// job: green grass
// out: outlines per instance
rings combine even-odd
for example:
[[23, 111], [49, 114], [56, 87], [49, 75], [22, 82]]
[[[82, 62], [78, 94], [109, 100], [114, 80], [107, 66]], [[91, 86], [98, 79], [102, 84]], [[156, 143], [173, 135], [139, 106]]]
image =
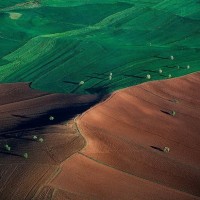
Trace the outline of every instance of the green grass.
[[[0, 27], [0, 42], [2, 41], [0, 51], [2, 56], [0, 60], [0, 83], [26, 81], [32, 82], [32, 87], [38, 89], [51, 92], [72, 93], [86, 94], [89, 93], [107, 93], [119, 89], [148, 81], [146, 78], [147, 73], [151, 75], [151, 80], [158, 80], [167, 79], [170, 73], [172, 77], [177, 77], [200, 70], [199, 62], [200, 56], [200, 39], [199, 35], [200, 31], [200, 12], [198, 12], [198, 1], [192, 0], [184, 1], [162, 0], [148, 1], [124, 1], [120, 3], [114, 0], [102, 1], [99, 4], [97, 0], [83, 1], [71, 1], [55, 0], [54, 1], [42, 0], [38, 7], [31, 8], [21, 7], [11, 11], [5, 5], [3, 11], [0, 12], [2, 22], [5, 26]], [[13, 20], [9, 18], [9, 12], [21, 13], [23, 15], [19, 19]], [[113, 73], [112, 80], [109, 80], [109, 75], [111, 71]], [[84, 81], [84, 85], [79, 85], [80, 81]], [[186, 6], [186, 3], [191, 6], [189, 10]], [[172, 54], [176, 59], [170, 60]], [[187, 65], [191, 65], [190, 69], [187, 69]], [[159, 69], [162, 69], [162, 74], [159, 73]]]

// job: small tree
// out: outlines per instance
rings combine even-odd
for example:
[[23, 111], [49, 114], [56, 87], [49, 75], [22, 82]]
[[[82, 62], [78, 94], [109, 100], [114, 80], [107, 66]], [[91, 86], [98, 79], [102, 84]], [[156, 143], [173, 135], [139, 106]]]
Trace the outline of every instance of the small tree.
[[80, 80], [79, 85], [82, 85], [86, 82], [82, 81], [81, 81]]
[[23, 157], [27, 159], [28, 157], [28, 153], [24, 153], [23, 156]]
[[163, 152], [168, 153], [170, 152], [170, 148], [168, 147], [164, 147]]
[[53, 115], [52, 117], [51, 115], [49, 118], [50, 121], [53, 121], [54, 119]]
[[190, 65], [187, 65], [187, 69], [190, 69]]
[[9, 151], [11, 150], [11, 147], [7, 144], [6, 143], [5, 148], [8, 152]]
[[42, 143], [44, 140], [43, 138], [39, 138], [39, 140], [38, 141]]
[[159, 73], [162, 74], [163, 70], [162, 72], [162, 69], [159, 69]]
[[173, 76], [170, 74], [169, 73], [168, 78], [171, 78]]
[[176, 114], [176, 112], [175, 111], [171, 111], [170, 115], [171, 114], [173, 116], [177, 115]]
[[175, 59], [173, 55], [171, 55], [170, 58], [172, 60], [174, 60]]
[[35, 136], [34, 134], [33, 139], [36, 140], [37, 138], [36, 134]]
[[149, 74], [148, 73], [146, 77], [149, 81], [151, 79], [151, 75]]
[[112, 80], [112, 73], [110, 73], [109, 78], [109, 80]]

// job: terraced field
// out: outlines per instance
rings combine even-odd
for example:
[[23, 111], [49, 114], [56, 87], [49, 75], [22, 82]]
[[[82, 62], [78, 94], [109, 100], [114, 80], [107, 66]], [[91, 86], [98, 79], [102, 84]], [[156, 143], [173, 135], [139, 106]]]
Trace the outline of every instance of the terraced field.
[[200, 198], [200, 140], [199, 136], [200, 102], [199, 98], [200, 68], [200, 0], [11, 0], [0, 0], [0, 144], [0, 200], [7, 200], [85, 200], [196, 200]]
[[[0, 83], [21, 81], [32, 82], [31, 87], [45, 91], [53, 92], [87, 94], [101, 93], [105, 94], [116, 90], [122, 88], [145, 82], [147, 74], [151, 75], [151, 80], [164, 79], [183, 75], [194, 72], [199, 70], [200, 44], [200, 8], [198, 0], [180, 0], [176, 1], [170, 0], [139, 1], [133, 0], [120, 1], [110, 0], [100, 2], [95, 0], [83, 1], [78, 0], [74, 1], [54, 0], [55, 1], [43, 0], [36, 1], [11, 1], [0, 3], [0, 13], [1, 17], [0, 38], [1, 47], [0, 52]], [[111, 72], [113, 75], [111, 81], [108, 77]], [[163, 73], [158, 73], [160, 68]], [[85, 84], [78, 84], [82, 81]]]

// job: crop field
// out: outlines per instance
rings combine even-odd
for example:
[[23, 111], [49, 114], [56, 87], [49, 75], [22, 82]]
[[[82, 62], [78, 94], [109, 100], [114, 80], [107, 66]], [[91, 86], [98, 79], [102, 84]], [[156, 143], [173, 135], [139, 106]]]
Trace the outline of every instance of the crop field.
[[[197, 0], [180, 0], [176, 1], [170, 0], [138, 1], [132, 0], [121, 1], [109, 0], [100, 2], [95, 0], [83, 1], [73, 1], [55, 0], [53, 1], [43, 0], [29, 2], [21, 1], [11, 1], [0, 3], [0, 14], [1, 18], [0, 37], [1, 48], [0, 49], [0, 82], [32, 82], [31, 87], [45, 91], [51, 92], [84, 94], [109, 93], [116, 90], [148, 81], [150, 81], [145, 77], [150, 74], [150, 80], [157, 80], [176, 77], [195, 72], [199, 70], [200, 47], [200, 7]], [[108, 78], [110, 73], [112, 73], [112, 77]], [[163, 73], [158, 73], [160, 69]]]
[[[200, 141], [199, 134], [200, 126], [198, 122], [200, 118], [199, 84], [200, 74], [198, 73], [176, 79], [142, 84], [138, 86], [131, 87], [118, 91], [105, 101], [93, 107], [84, 113], [78, 118], [77, 123], [80, 131], [87, 140], [87, 144], [78, 155], [74, 155], [66, 162], [62, 173], [53, 181], [53, 185], [64, 189], [92, 195], [93, 190], [95, 194], [104, 195], [102, 199], [109, 199], [112, 195], [112, 199], [170, 199], [199, 199], [200, 193], [199, 187], [200, 183], [200, 158], [199, 147]], [[76, 164], [81, 160], [86, 164], [82, 164], [84, 171], [98, 171], [98, 179], [87, 178], [84, 173], [77, 169]], [[97, 192], [90, 182], [97, 183], [101, 185], [110, 183], [110, 188], [115, 188], [118, 183], [119, 191], [111, 193], [106, 188], [100, 186]], [[88, 184], [81, 185], [79, 181], [74, 182], [66, 180], [67, 176], [84, 179]], [[121, 179], [115, 182], [116, 177], [112, 177], [114, 173], [118, 173], [118, 177], [122, 175]], [[104, 169], [110, 170], [110, 173], [100, 176], [99, 174], [108, 172]], [[154, 189], [145, 188], [153, 183]], [[126, 175], [132, 179], [128, 181], [124, 181]], [[143, 186], [139, 186], [141, 180], [136, 178], [142, 178]], [[164, 152], [165, 147], [169, 147], [169, 152]], [[94, 170], [94, 165], [99, 168]], [[166, 197], [164, 192], [168, 192]], [[129, 182], [128, 186], [123, 187]], [[135, 177], [135, 183], [132, 182]], [[168, 188], [159, 188], [164, 186]], [[148, 195], [149, 191], [153, 192]], [[175, 111], [173, 115], [171, 111]], [[159, 191], [162, 191], [161, 196]]]
[[200, 0], [0, 0], [0, 200], [139, 200], [198, 200], [200, 196], [200, 139], [199, 135], [200, 129], [200, 11]]
[[71, 95], [57, 94], [50, 94], [30, 89], [28, 84], [22, 83], [16, 83], [12, 84], [1, 84], [0, 87], [0, 157], [0, 200], [12, 200], [32, 199], [36, 194], [46, 183], [50, 179], [59, 172], [61, 163], [76, 152], [84, 147], [85, 143], [84, 139], [77, 131], [76, 127], [71, 119], [79, 113], [84, 111], [97, 102], [96, 96]]

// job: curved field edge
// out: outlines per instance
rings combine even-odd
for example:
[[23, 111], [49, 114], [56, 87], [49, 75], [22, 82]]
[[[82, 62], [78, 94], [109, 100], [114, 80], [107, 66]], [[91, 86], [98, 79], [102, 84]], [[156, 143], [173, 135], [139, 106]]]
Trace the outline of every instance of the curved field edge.
[[[108, 13], [109, 9], [99, 16], [95, 17], [96, 21], [88, 24], [86, 18], [80, 17], [81, 9], [88, 11], [86, 13], [91, 14], [96, 8], [95, 3], [69, 7], [78, 14], [76, 19], [70, 18], [67, 30], [59, 30], [56, 28], [65, 27], [59, 25], [55, 26], [57, 32], [48, 31], [39, 33], [37, 29], [37, 21], [33, 22], [35, 27], [36, 37], [27, 40], [26, 44], [6, 55], [0, 60], [1, 65], [0, 70], [0, 82], [15, 82], [20, 81], [33, 82], [32, 87], [44, 91], [64, 93], [91, 94], [107, 94], [119, 89], [142, 83], [147, 81], [146, 77], [149, 73], [151, 80], [158, 80], [165, 79], [169, 77], [177, 77], [194, 72], [199, 71], [199, 19], [193, 19], [190, 15], [193, 11], [194, 17], [196, 11], [192, 9], [190, 14], [181, 1], [176, 2], [184, 12], [178, 13], [172, 8], [177, 6], [167, 0], [163, 4], [158, 1], [154, 1], [153, 3], [143, 2], [142, 5], [134, 1], [130, 4], [118, 3], [112, 1], [113, 6], [117, 7], [111, 11], [114, 13]], [[51, 16], [46, 16], [50, 22], [53, 20], [59, 22], [66, 12], [58, 12], [61, 8], [50, 7], [59, 15]], [[24, 11], [24, 15], [33, 14], [33, 10], [29, 9]], [[35, 8], [36, 13], [43, 14], [42, 8]], [[20, 27], [20, 17], [15, 24], [16, 28]], [[100, 3], [101, 5], [109, 8], [109, 4]], [[109, 73], [113, 74], [110, 81]], [[191, 6], [196, 2], [190, 1]], [[63, 6], [62, 9], [70, 9]], [[26, 21], [23, 26], [27, 26]], [[81, 19], [83, 24], [80, 26]], [[158, 72], [161, 68], [162, 73]], [[81, 81], [85, 83], [80, 85]], [[8, 20], [6, 16], [4, 20]]]

